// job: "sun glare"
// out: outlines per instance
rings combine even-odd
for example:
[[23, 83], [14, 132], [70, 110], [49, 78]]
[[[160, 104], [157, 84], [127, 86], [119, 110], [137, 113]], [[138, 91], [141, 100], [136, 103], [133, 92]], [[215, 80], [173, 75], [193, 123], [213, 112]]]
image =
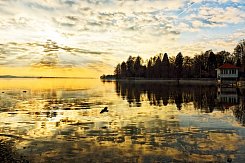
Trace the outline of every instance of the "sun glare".
[[26, 76], [45, 77], [96, 77], [100, 75], [100, 73], [94, 70], [86, 68], [75, 68], [75, 67], [71, 69], [67, 68], [60, 68], [56, 67], [50, 68], [41, 67], [37, 68], [33, 67], [0, 67], [1, 76], [2, 75], [8, 75], [10, 74], [16, 76]]
[[41, 33], [41, 37], [45, 39], [43, 40], [51, 40], [59, 44], [67, 44], [68, 42], [67, 38], [57, 31], [57, 30], [50, 27], [48, 27], [48, 28], [42, 31]]

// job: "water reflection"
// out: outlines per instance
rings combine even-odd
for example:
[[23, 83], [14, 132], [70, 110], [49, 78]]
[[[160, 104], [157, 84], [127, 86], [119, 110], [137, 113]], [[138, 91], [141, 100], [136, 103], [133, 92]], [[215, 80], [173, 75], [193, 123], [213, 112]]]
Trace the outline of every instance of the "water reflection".
[[121, 97], [129, 103], [129, 107], [141, 107], [142, 102], [148, 101], [150, 105], [161, 106], [165, 106], [175, 104], [178, 110], [181, 110], [183, 104], [193, 103], [195, 109], [198, 109], [202, 112], [211, 113], [215, 110], [224, 111], [232, 107], [234, 114], [239, 121], [245, 126], [244, 119], [244, 110], [245, 94], [244, 89], [231, 87], [217, 87], [214, 85], [178, 85], [169, 83], [153, 82], [144, 82], [122, 81], [116, 81], [115, 83], [117, 95]]
[[218, 90], [217, 95], [218, 93], [217, 98], [219, 102], [225, 105], [227, 105], [227, 107], [235, 105], [238, 105], [240, 100], [239, 95], [241, 95], [240, 90], [239, 88], [227, 88], [219, 87]]
[[[0, 81], [0, 87], [1, 91], [0, 98], [0, 140], [10, 139], [14, 141], [16, 150], [21, 155], [32, 162], [157, 162], [225, 162], [229, 157], [235, 162], [242, 162], [245, 158], [245, 131], [243, 127], [244, 123], [244, 105], [243, 90], [220, 90], [213, 86], [182, 86], [166, 85], [158, 83], [137, 83], [117, 82], [103, 83], [96, 80], [86, 80], [76, 79], [64, 82], [64, 80], [51, 80], [41, 79], [33, 80], [19, 79], [20, 81], [13, 85], [14, 81]], [[102, 114], [100, 112], [106, 105], [109, 111]], [[234, 100], [225, 100], [226, 95], [231, 96]], [[9, 84], [3, 87], [2, 83]], [[49, 82], [48, 86], [42, 85]]]
[[205, 112], [212, 112], [216, 106], [220, 109], [220, 107], [216, 100], [217, 96], [217, 90], [216, 86], [194, 85], [190, 86], [186, 85], [172, 85], [168, 83], [167, 84], [157, 82], [155, 83], [139, 82], [139, 83], [124, 81], [116, 82], [116, 93], [124, 99], [127, 99], [129, 106], [135, 106], [140, 107], [142, 101], [149, 101], [151, 105], [162, 106], [162, 105], [166, 106], [169, 104], [175, 103], [177, 108], [181, 111], [182, 104], [192, 102], [194, 103], [195, 108], [200, 109]]

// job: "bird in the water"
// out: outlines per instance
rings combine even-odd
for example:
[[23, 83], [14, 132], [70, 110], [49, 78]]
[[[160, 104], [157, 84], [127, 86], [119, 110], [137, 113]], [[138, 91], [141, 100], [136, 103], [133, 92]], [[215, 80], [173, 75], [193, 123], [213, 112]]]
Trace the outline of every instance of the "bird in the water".
[[101, 114], [105, 112], [108, 112], [108, 107], [106, 107], [100, 111], [100, 115]]
[[6, 92], [1, 92], [4, 93]]
[[230, 163], [232, 162], [232, 158], [227, 158], [227, 162]]
[[23, 93], [24, 93], [28, 92], [24, 90]]

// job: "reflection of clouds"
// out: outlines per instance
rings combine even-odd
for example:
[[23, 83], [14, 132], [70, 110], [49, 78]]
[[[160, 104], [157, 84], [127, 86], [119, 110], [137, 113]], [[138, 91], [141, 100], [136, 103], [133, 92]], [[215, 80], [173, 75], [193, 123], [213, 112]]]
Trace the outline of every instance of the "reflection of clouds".
[[[13, 110], [6, 110], [0, 114], [0, 132], [6, 133], [22, 137], [21, 141], [16, 142], [17, 148], [21, 153], [29, 158], [32, 162], [37, 158], [43, 162], [54, 160], [78, 159], [88, 163], [88, 159], [92, 159], [95, 161], [107, 160], [114, 162], [120, 160], [139, 160], [135, 162], [159, 161], [164, 162], [191, 162], [216, 162], [225, 161], [229, 157], [238, 162], [244, 158], [240, 154], [244, 152], [242, 146], [244, 146], [245, 142], [239, 130], [243, 129], [239, 126], [233, 127], [227, 118], [227, 114], [220, 111], [216, 112], [217, 116], [213, 116], [208, 114], [203, 114], [194, 108], [193, 104], [187, 103], [180, 112], [175, 108], [175, 104], [170, 104], [167, 106], [153, 106], [145, 99], [140, 108], [133, 107], [129, 108], [127, 102], [120, 99], [115, 93], [113, 83], [95, 83], [87, 81], [87, 84], [92, 83], [92, 86], [88, 87], [82, 85], [83, 80], [79, 80], [74, 87], [75, 79], [70, 81], [71, 85], [65, 82], [67, 79], [61, 80], [57, 80], [53, 86], [47, 87], [44, 81], [51, 84], [50, 80], [40, 79], [33, 82], [41, 87], [33, 88], [33, 84], [29, 83], [25, 93], [19, 89], [23, 89], [23, 86], [19, 85], [18, 89], [7, 90], [5, 94], [0, 96], [4, 100], [8, 98], [8, 101], [16, 101], [16, 103], [10, 103], [6, 108]], [[102, 116], [99, 112], [104, 106], [108, 106], [110, 111]], [[190, 121], [191, 117], [195, 117], [197, 121], [196, 125]], [[189, 118], [181, 119], [185, 114], [190, 116]], [[205, 119], [208, 115], [210, 119]], [[223, 120], [228, 123], [222, 123]], [[4, 102], [0, 100], [0, 104]]]

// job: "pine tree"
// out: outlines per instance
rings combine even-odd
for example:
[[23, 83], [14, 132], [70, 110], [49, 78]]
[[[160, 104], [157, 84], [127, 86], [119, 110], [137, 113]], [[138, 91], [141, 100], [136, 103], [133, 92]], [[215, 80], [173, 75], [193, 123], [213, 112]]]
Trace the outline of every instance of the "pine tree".
[[181, 76], [182, 77], [183, 63], [183, 56], [181, 52], [179, 52], [176, 57], [175, 62], [175, 67], [177, 78], [178, 80]]

